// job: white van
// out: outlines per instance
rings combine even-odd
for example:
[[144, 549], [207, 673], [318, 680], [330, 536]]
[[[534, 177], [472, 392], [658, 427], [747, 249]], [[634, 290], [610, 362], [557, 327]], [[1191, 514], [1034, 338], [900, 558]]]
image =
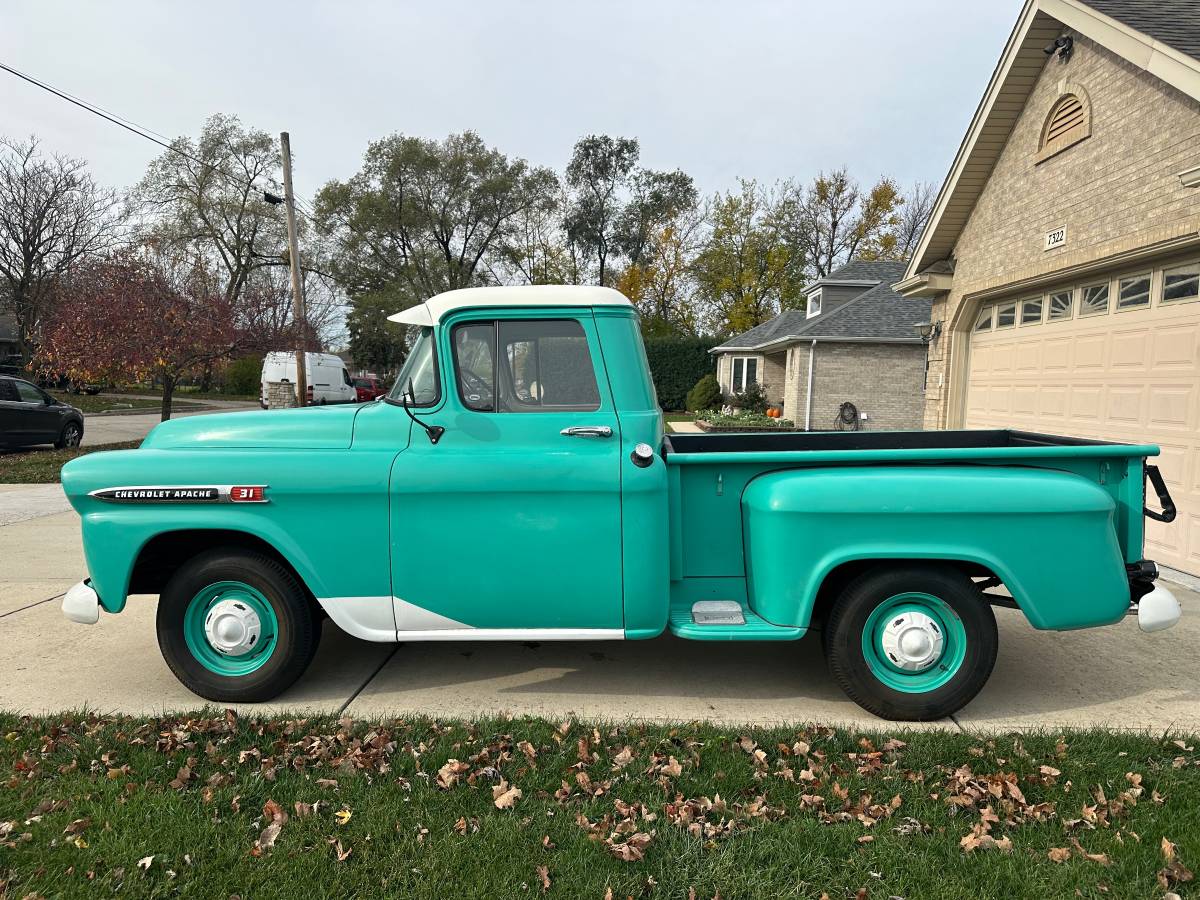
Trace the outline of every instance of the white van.
[[[309, 403], [319, 405], [357, 401], [357, 392], [341, 358], [337, 355], [309, 352], [306, 356], [306, 374]], [[267, 407], [267, 386], [269, 382], [296, 382], [296, 353], [288, 351], [268, 352], [263, 359], [260, 402], [263, 408]]]

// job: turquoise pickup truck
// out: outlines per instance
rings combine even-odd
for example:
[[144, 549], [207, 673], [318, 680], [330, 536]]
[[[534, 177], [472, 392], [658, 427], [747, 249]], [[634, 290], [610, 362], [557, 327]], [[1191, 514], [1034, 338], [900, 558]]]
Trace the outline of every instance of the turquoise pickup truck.
[[[391, 317], [415, 329], [415, 342], [393, 391], [380, 402], [358, 406], [232, 413], [172, 420], [155, 428], [138, 449], [87, 455], [63, 467], [62, 486], [81, 516], [89, 578], [65, 595], [65, 616], [88, 624], [122, 610], [131, 594], [158, 594], [157, 637], [168, 666], [191, 691], [218, 702], [263, 701], [287, 689], [311, 663], [325, 619], [367, 641], [578, 640], [653, 639], [667, 633], [694, 641], [794, 641], [818, 629], [832, 675], [853, 701], [885, 719], [923, 720], [945, 717], [968, 703], [987, 681], [997, 655], [996, 605], [1016, 608], [1037, 629], [1062, 630], [1112, 624], [1133, 613], [1147, 631], [1174, 625], [1180, 607], [1142, 554], [1144, 514], [1169, 519], [1174, 509], [1156, 469], [1145, 464], [1159, 449], [1005, 431], [665, 435], [634, 308], [623, 295], [603, 287], [543, 287], [459, 289]], [[1161, 509], [1144, 509], [1148, 475]]]

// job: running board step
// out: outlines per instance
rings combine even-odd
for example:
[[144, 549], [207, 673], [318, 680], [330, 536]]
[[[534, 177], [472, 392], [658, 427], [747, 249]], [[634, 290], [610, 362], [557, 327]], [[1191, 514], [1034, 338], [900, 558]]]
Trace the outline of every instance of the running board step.
[[767, 622], [737, 601], [696, 601], [692, 605], [677, 604], [670, 607], [669, 630], [672, 634], [687, 639], [704, 641], [735, 640], [794, 640], [803, 636], [805, 628], [777, 626]]

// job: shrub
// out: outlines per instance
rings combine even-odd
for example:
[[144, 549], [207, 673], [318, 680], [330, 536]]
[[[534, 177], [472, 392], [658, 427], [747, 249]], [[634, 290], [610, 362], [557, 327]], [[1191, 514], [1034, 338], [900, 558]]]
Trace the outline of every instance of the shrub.
[[760, 414], [765, 414], [768, 404], [764, 389], [760, 384], [755, 383], [747, 387], [745, 391], [734, 394], [731, 400], [732, 405], [745, 411]]
[[704, 375], [715, 372], [715, 360], [709, 352], [719, 342], [710, 338], [665, 337], [645, 339], [646, 353], [659, 404], [664, 410], [673, 411], [696, 408], [687, 403], [687, 394]]
[[697, 411], [704, 410], [720, 405], [722, 395], [715, 373], [708, 373], [701, 378], [687, 394], [686, 407], [689, 411]]
[[225, 370], [223, 389], [224, 393], [240, 395], [257, 395], [260, 391], [261, 387], [262, 357], [258, 355], [250, 355], [233, 360]]

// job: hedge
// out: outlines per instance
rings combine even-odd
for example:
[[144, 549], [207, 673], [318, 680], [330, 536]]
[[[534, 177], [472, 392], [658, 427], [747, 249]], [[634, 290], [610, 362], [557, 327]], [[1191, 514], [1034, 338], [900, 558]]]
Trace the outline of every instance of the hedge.
[[660, 405], [665, 411], [685, 411], [687, 394], [705, 374], [714, 373], [716, 367], [715, 358], [708, 352], [721, 342], [712, 338], [646, 338], [645, 344], [648, 361]]

